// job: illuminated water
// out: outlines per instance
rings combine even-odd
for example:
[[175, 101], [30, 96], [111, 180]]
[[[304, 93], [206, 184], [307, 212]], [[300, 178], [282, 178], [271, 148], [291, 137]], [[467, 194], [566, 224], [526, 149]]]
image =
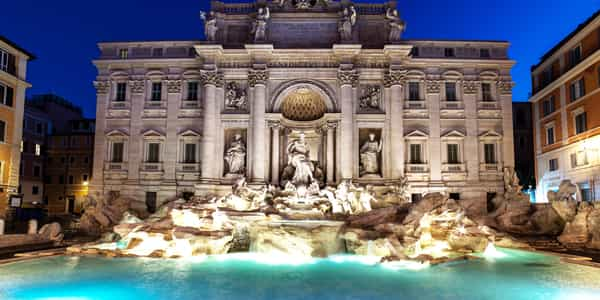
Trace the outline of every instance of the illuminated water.
[[502, 258], [454, 263], [418, 270], [393, 270], [377, 265], [345, 261], [345, 256], [298, 265], [270, 265], [234, 256], [208, 258], [204, 261], [174, 260], [85, 258], [59, 257], [24, 262], [0, 266], [0, 299], [51, 299], [55, 300], [116, 299], [302, 299], [485, 299], [535, 300], [572, 299], [583, 300], [600, 299], [600, 270], [583, 266], [560, 263], [558, 258], [511, 250], [502, 250], [507, 256]]

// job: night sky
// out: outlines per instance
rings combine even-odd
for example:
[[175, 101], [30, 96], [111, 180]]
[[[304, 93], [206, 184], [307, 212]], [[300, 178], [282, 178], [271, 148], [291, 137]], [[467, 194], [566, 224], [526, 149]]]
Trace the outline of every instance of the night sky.
[[[27, 95], [51, 92], [62, 96], [83, 107], [86, 116], [91, 117], [95, 116], [95, 91], [92, 84], [97, 72], [91, 62], [98, 56], [97, 41], [177, 40], [201, 40], [203, 29], [199, 16], [199, 10], [208, 10], [209, 0], [114, 0], [92, 1], [58, 0], [51, 1], [31, 0], [3, 1], [0, 22], [0, 33], [36, 55], [38, 59], [29, 64], [28, 79], [33, 85]], [[537, 63], [543, 54], [600, 8], [600, 0], [500, 0], [492, 1], [470, 0], [399, 0], [399, 10], [408, 25], [404, 38], [412, 39], [501, 40], [511, 41], [510, 57], [518, 62], [513, 71], [513, 79], [517, 84], [514, 91], [514, 101], [526, 101], [530, 90], [530, 66]], [[372, 0], [359, 2], [383, 2], [383, 0]], [[224, 2], [242, 2], [234, 0]]]

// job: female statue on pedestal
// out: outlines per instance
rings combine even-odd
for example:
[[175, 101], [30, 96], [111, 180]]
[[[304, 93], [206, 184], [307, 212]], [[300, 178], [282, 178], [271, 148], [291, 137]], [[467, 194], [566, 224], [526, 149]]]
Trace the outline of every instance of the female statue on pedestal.
[[310, 147], [306, 141], [303, 132], [299, 138], [294, 140], [289, 144], [287, 148], [288, 160], [288, 164], [295, 168], [294, 175], [292, 181], [296, 186], [303, 185], [309, 186], [313, 181], [313, 174], [314, 168], [312, 163], [310, 160]]
[[266, 34], [269, 18], [270, 20], [270, 12], [269, 7], [259, 7], [256, 18], [251, 33], [254, 34], [254, 42], [262, 42], [266, 41]]
[[342, 13], [341, 20], [339, 21], [338, 30], [340, 33], [340, 37], [342, 41], [352, 41], [352, 36], [353, 26], [355, 25], [357, 17], [357, 13], [354, 6], [343, 8]]
[[244, 175], [245, 171], [245, 166], [246, 148], [242, 138], [242, 134], [235, 134], [233, 140], [230, 145], [225, 154], [225, 160], [227, 164], [228, 168], [228, 172], [226, 176], [233, 176]]
[[382, 142], [375, 140], [375, 133], [369, 133], [369, 138], [362, 146], [360, 150], [360, 161], [361, 165], [360, 176], [369, 175], [379, 175], [379, 166], [378, 155], [382, 150]]
[[216, 35], [218, 30], [217, 19], [214, 11], [210, 11], [208, 14], [202, 11], [201, 10], [200, 15], [201, 18], [204, 22], [205, 30], [205, 34], [206, 40], [212, 42], [216, 41]]

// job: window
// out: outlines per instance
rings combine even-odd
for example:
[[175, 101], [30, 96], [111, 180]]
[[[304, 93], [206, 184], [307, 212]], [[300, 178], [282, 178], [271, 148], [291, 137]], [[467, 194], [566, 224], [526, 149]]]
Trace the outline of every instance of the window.
[[35, 144], [35, 156], [40, 156], [41, 154], [41, 145], [39, 144]]
[[409, 160], [411, 164], [420, 164], [422, 163], [421, 150], [421, 144], [410, 144], [410, 155]]
[[496, 155], [495, 144], [484, 144], [484, 155], [485, 163], [488, 164], [496, 164]]
[[409, 82], [409, 100], [418, 101], [420, 100], [420, 84], [417, 82]]
[[187, 87], [187, 100], [198, 100], [198, 82], [188, 82]]
[[570, 90], [571, 102], [572, 102], [577, 100], [585, 95], [585, 83], [583, 78], [582, 78], [570, 84]]
[[593, 192], [588, 183], [584, 183], [586, 184], [578, 184], [580, 188], [581, 192], [582, 199], [580, 199], [584, 202], [590, 202], [594, 200], [593, 193]]
[[154, 82], [153, 84], [152, 82], [151, 100], [154, 101], [161, 101], [162, 97], [162, 84], [159, 82]]
[[146, 192], [146, 196], [145, 203], [146, 201], [147, 210], [149, 213], [153, 213], [156, 211], [157, 203], [157, 193], [155, 192]]
[[120, 49], [119, 52], [119, 57], [122, 59], [127, 59], [128, 57], [128, 49]]
[[0, 84], [0, 103], [11, 107], [13, 106], [14, 90], [12, 87], [7, 86], [3, 84]]
[[89, 179], [87, 174], [83, 174], [82, 177], [83, 182], [87, 182], [88, 180]]
[[481, 88], [482, 86], [482, 97], [483, 101], [493, 101], [491, 88], [491, 84], [489, 83], [482, 83]]
[[571, 164], [572, 168], [588, 165], [588, 162], [587, 151], [578, 151], [576, 152], [571, 154]]
[[581, 60], [582, 51], [581, 50], [581, 46], [578, 46], [570, 50], [569, 56], [570, 58], [570, 66], [573, 67], [578, 64]]
[[161, 48], [156, 48], [152, 49], [152, 56], [155, 57], [162, 57], [163, 55], [163, 49]]
[[51, 184], [52, 182], [51, 178], [53, 177], [49, 176], [44, 176], [44, 183], [47, 184]]
[[89, 164], [89, 158], [87, 155], [83, 160], [84, 164]]
[[454, 49], [452, 48], [446, 48], [445, 47], [444, 52], [445, 57], [453, 57], [455, 56]]
[[158, 143], [149, 143], [148, 145], [148, 149], [147, 158], [146, 162], [151, 163], [158, 163], [159, 161], [159, 154], [160, 144]]
[[459, 159], [458, 154], [459, 148], [458, 144], [448, 144], [447, 147], [447, 158], [448, 164], [457, 164], [459, 163]]
[[0, 120], [0, 142], [6, 142], [6, 123], [4, 121]]
[[111, 161], [114, 163], [119, 163], [123, 162], [124, 143], [120, 142], [116, 142], [112, 144], [112, 157]]
[[456, 89], [456, 83], [452, 82], [446, 82], [445, 85], [446, 100], [449, 101], [455, 101], [457, 100]]
[[547, 116], [555, 111], [555, 104], [554, 97], [552, 96], [547, 99], [543, 101], [543, 115], [546, 116]]
[[549, 84], [553, 80], [552, 76], [553, 77], [552, 67], [550, 66], [543, 71], [541, 75], [542, 75], [542, 84], [545, 85]]
[[69, 180], [69, 184], [74, 184], [74, 178], [71, 174], [68, 178]]
[[126, 90], [127, 86], [126, 83], [122, 82], [118, 83], [117, 82], [116, 96], [115, 101], [119, 101], [120, 102], [125, 101], [126, 97]]
[[414, 203], [418, 203], [421, 199], [422, 201], [422, 194], [417, 193], [413, 193], [412, 195], [411, 193], [411, 202]]
[[66, 157], [61, 157], [61, 164], [65, 164], [66, 162]]
[[483, 58], [490, 58], [490, 50], [488, 49], [480, 49], [480, 57]]
[[6, 51], [2, 49], [0, 49], [0, 69], [6, 72], [8, 71], [9, 59], [10, 54]]
[[575, 116], [575, 134], [580, 134], [586, 131], [587, 129], [586, 113], [584, 112], [582, 113], [580, 113]]
[[38, 134], [42, 134], [43, 132], [43, 124], [41, 123], [36, 123], [36, 131]]
[[41, 175], [41, 167], [39, 166], [34, 166], [33, 175], [35, 177], [40, 177]]
[[411, 55], [414, 57], [418, 57], [419, 55], [419, 48], [415, 46], [415, 48], [414, 46], [411, 50]]
[[546, 128], [546, 143], [547, 145], [551, 145], [555, 143], [555, 137], [554, 126], [551, 126]]
[[550, 159], [549, 162], [549, 171], [554, 171], [558, 170], [558, 159]]
[[458, 201], [456, 200], [460, 200], [460, 193], [449, 193], [449, 198]]
[[184, 161], [186, 163], [196, 163], [196, 144], [185, 144], [185, 148]]
[[74, 164], [75, 160], [75, 157], [71, 156], [69, 160], [70, 164]]
[[64, 175], [60, 175], [59, 178], [59, 184], [63, 184], [65, 183], [65, 179]]
[[38, 195], [39, 193], [39, 187], [34, 185], [33, 187], [32, 185], [32, 195]]

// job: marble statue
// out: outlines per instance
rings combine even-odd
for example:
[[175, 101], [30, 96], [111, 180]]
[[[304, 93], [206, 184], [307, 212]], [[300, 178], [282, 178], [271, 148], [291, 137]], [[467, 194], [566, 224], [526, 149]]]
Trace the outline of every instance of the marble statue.
[[226, 98], [225, 107], [226, 110], [232, 110], [243, 111], [247, 110], [247, 93], [242, 89], [239, 86], [236, 82], [230, 82], [227, 86], [225, 98]]
[[302, 133], [298, 139], [291, 141], [287, 148], [288, 160], [288, 165], [291, 165], [294, 169], [294, 174], [291, 182], [297, 186], [302, 185], [309, 186], [313, 181], [313, 175], [314, 167], [310, 159], [310, 147], [305, 140], [305, 135]]
[[251, 32], [254, 36], [254, 41], [257, 42], [266, 41], [266, 33], [268, 25], [268, 22], [270, 18], [270, 11], [268, 7], [259, 7], [256, 18]]
[[343, 9], [341, 19], [338, 25], [338, 30], [340, 33], [340, 37], [342, 41], [348, 41], [352, 40], [352, 34], [353, 28], [356, 23], [357, 17], [357, 13], [354, 6], [350, 6]]
[[214, 11], [209, 12], [208, 14], [202, 11], [201, 10], [200, 15], [201, 19], [204, 21], [205, 31], [205, 36], [207, 40], [211, 42], [216, 41], [216, 35], [218, 31], [217, 20], [216, 16]]
[[404, 32], [405, 28], [405, 22], [400, 19], [399, 14], [397, 9], [389, 8], [388, 8], [386, 12], [386, 19], [389, 20], [390, 31], [389, 36], [389, 41], [391, 42], [395, 42], [400, 40], [403, 32]]
[[359, 107], [364, 110], [375, 109], [379, 109], [380, 103], [380, 94], [381, 94], [379, 86], [367, 86], [362, 96], [360, 97], [359, 102]]
[[369, 138], [362, 146], [360, 150], [360, 161], [361, 167], [360, 174], [361, 176], [368, 175], [379, 175], [379, 165], [378, 156], [382, 149], [382, 141], [377, 141], [374, 133], [369, 133]]
[[226, 162], [228, 167], [228, 171], [227, 176], [237, 176], [245, 174], [246, 164], [245, 160], [246, 154], [246, 147], [242, 139], [242, 134], [235, 134], [232, 142], [227, 150], [224, 158]]
[[522, 186], [520, 185], [520, 181], [517, 174], [513, 168], [506, 167], [508, 168], [504, 168], [504, 177], [503, 177], [505, 185], [505, 189], [506, 193], [520, 193], [522, 189]]

